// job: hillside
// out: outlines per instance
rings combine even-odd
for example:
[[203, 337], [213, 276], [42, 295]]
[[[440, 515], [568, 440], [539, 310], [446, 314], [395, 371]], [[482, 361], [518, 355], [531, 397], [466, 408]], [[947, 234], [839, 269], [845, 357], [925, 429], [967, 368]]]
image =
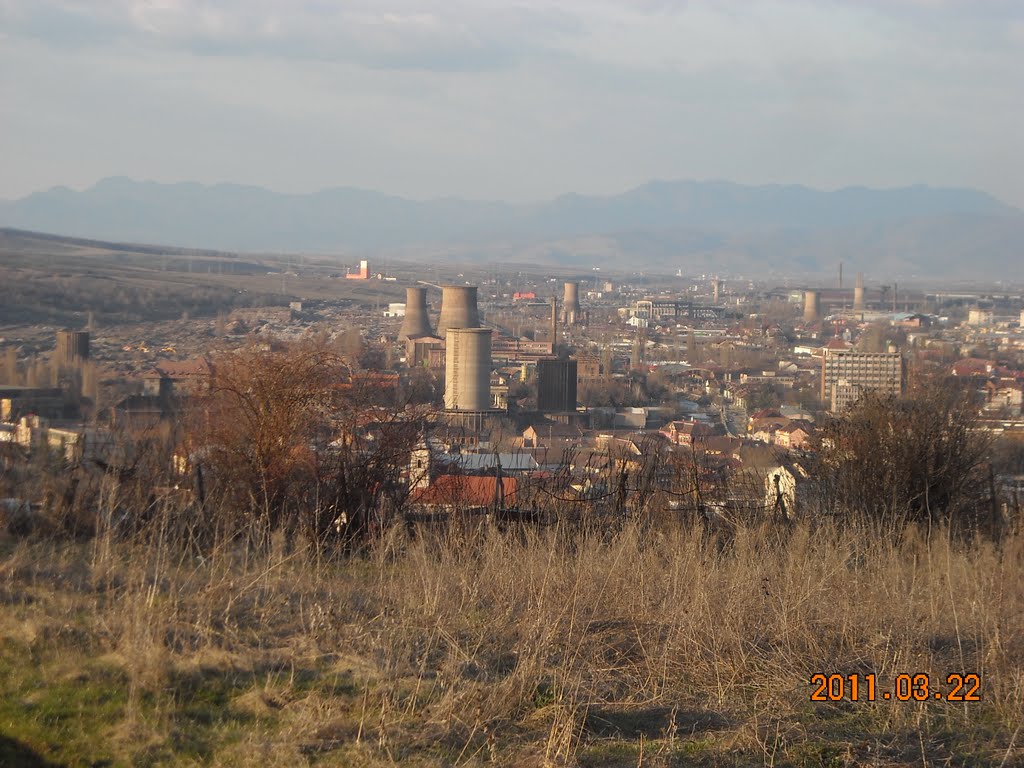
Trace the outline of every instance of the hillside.
[[111, 177], [82, 192], [56, 188], [0, 204], [0, 225], [99, 239], [247, 251], [276, 250], [318, 252], [356, 249], [369, 253], [384, 251], [412, 255], [435, 251], [477, 260], [541, 258], [550, 262], [612, 264], [626, 258], [641, 267], [667, 266], [750, 273], [826, 271], [842, 258], [851, 267], [873, 272], [965, 277], [1002, 274], [1008, 261], [1018, 256], [1024, 245], [1024, 213], [978, 190], [917, 187], [883, 190], [858, 188], [824, 191], [793, 185], [745, 186], [727, 182], [657, 181], [611, 197], [568, 195], [534, 205], [443, 199], [417, 201], [364, 190], [334, 188], [303, 196], [238, 185], [162, 184]]

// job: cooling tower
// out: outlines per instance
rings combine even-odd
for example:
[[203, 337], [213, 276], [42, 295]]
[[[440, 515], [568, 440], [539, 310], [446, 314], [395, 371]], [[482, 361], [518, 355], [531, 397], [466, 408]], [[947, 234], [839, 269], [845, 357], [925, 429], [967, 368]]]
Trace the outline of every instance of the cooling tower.
[[808, 290], [804, 292], [804, 309], [803, 318], [804, 322], [809, 324], [817, 322], [820, 318], [820, 292]]
[[564, 293], [562, 315], [564, 324], [571, 325], [575, 325], [582, 316], [578, 295], [579, 291], [579, 286], [577, 282], [566, 282], [564, 285]]
[[405, 290], [407, 294], [405, 316], [399, 334], [399, 341], [434, 335], [430, 323], [427, 306], [427, 288], [412, 287]]
[[716, 278], [713, 282], [713, 303], [717, 305], [720, 300], [721, 292], [724, 286], [724, 281], [720, 279]]
[[864, 286], [863, 273], [857, 273], [854, 292], [853, 309], [856, 311], [864, 311]]
[[446, 340], [445, 384], [444, 401], [446, 411], [486, 411], [491, 409], [490, 383], [491, 367], [491, 330], [486, 328], [452, 328], [447, 331]]
[[442, 338], [446, 338], [447, 330], [455, 328], [476, 328], [480, 326], [477, 305], [477, 286], [444, 286], [440, 316], [438, 322], [437, 335]]

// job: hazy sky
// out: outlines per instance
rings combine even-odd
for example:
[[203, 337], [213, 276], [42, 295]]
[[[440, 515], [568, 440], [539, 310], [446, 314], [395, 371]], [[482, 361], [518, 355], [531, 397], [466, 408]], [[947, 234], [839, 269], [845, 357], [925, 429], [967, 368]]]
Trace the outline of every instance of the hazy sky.
[[488, 0], [224, 0], [0, 0], [0, 197], [10, 198], [59, 184], [81, 189], [110, 174], [165, 181], [240, 182], [286, 191], [311, 191], [328, 186], [356, 186], [416, 197], [455, 196], [517, 200], [548, 198], [565, 191], [610, 194], [654, 178], [728, 179], [743, 182], [793, 182], [822, 187], [928, 184], [976, 186], [1024, 208], [1024, 3], [1019, 0], [820, 0], [813, 2], [598, 0], [499, 2]]

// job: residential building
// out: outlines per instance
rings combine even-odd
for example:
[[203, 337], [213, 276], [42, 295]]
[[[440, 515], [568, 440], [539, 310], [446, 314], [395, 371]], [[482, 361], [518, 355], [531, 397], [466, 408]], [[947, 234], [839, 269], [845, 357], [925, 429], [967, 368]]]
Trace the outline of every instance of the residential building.
[[875, 392], [885, 395], [899, 396], [903, 391], [904, 369], [903, 357], [897, 352], [869, 352], [832, 350], [823, 355], [820, 384], [820, 395], [823, 402], [830, 403], [832, 412], [841, 412], [866, 392]]

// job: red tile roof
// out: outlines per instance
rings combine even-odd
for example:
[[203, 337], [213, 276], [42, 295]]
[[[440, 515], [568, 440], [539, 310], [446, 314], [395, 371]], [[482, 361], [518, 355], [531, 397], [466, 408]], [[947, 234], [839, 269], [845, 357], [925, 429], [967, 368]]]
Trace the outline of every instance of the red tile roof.
[[[472, 507], [491, 506], [495, 500], [497, 477], [454, 475], [441, 475], [428, 487], [414, 492], [410, 500], [414, 504], [441, 506]], [[503, 477], [501, 481], [505, 505], [514, 503], [517, 491], [517, 480], [513, 477]]]

